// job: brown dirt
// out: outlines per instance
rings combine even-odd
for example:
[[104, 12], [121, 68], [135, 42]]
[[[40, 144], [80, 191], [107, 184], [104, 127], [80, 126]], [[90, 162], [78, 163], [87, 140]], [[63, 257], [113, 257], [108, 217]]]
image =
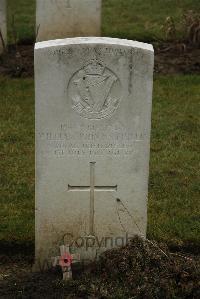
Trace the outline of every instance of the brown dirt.
[[10, 46], [7, 51], [7, 52], [0, 56], [0, 73], [4, 75], [8, 75], [12, 77], [32, 77], [34, 73], [34, 49], [33, 45], [19, 45], [17, 48], [13, 46]]
[[[190, 47], [183, 44], [172, 44], [163, 43], [165, 44], [154, 45], [155, 51], [155, 73], [164, 74], [200, 74], [200, 49]], [[18, 47], [10, 46], [5, 54], [0, 57], [0, 73], [4, 75], [8, 75], [12, 77], [32, 77], [34, 73], [34, 68], [33, 70], [34, 62], [33, 55], [34, 51], [33, 49], [33, 45], [19, 45]]]
[[0, 272], [0, 298], [91, 298], [134, 298], [157, 299], [161, 298], [194, 299], [200, 298], [200, 256], [182, 254], [170, 252], [164, 244], [159, 244], [149, 241], [145, 241], [137, 237], [127, 245], [120, 249], [114, 249], [107, 252], [101, 256], [100, 260], [81, 272], [74, 271], [74, 279], [66, 283], [63, 283], [59, 269], [41, 273], [31, 273], [31, 258], [27, 257], [23, 259], [15, 256], [11, 258], [2, 255], [0, 261], [1, 261]]
[[184, 44], [162, 44], [158, 46], [155, 46], [155, 71], [156, 73], [165, 74], [200, 74], [200, 49], [191, 47]]

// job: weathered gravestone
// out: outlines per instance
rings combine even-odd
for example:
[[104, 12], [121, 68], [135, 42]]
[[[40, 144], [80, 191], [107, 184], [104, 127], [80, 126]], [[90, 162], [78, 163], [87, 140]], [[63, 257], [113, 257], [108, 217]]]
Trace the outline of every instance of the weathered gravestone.
[[147, 220], [147, 204], [151, 115], [153, 62], [154, 58], [152, 45], [132, 41], [108, 38], [73, 38], [71, 39], [59, 40], [37, 43], [35, 50], [36, 110], [36, 261], [54, 256], [60, 245], [69, 243], [74, 253], [80, 253], [81, 259], [92, 259], [101, 252], [112, 247], [125, 244], [128, 238], [136, 234], [145, 236]]
[[6, 46], [7, 42], [7, 5], [6, 0], [0, 0], [0, 52], [1, 54], [4, 50]]
[[100, 36], [101, 20], [101, 0], [37, 0], [36, 13], [36, 19], [37, 41], [43, 41], [53, 39], [70, 37], [85, 36]]

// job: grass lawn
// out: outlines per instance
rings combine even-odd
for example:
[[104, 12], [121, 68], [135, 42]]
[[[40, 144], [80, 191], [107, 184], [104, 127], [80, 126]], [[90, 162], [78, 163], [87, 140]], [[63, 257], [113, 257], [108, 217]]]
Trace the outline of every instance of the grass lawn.
[[[181, 19], [183, 13], [189, 10], [200, 11], [200, 0], [103, 0], [102, 21], [102, 35], [105, 36], [125, 38], [134, 39], [142, 41], [151, 41], [165, 38], [161, 28], [165, 21], [166, 17], [170, 16], [174, 18], [175, 22]], [[35, 0], [8, 0], [8, 34], [10, 43], [14, 43], [14, 36], [17, 35], [18, 40], [34, 40], [35, 32]], [[13, 20], [13, 15], [14, 17], [14, 23]]]
[[35, 4], [35, 0], [7, 0], [8, 10], [8, 43], [15, 43], [15, 36], [17, 39], [17, 41], [32, 40], [32, 42], [35, 38], [35, 10], [36, 6]]
[[16, 240], [33, 240], [34, 227], [34, 88], [32, 79], [22, 79], [14, 80], [6, 78], [0, 78], [1, 99], [0, 112], [0, 132], [1, 136], [0, 141], [0, 180], [1, 184], [0, 191], [0, 239], [5, 241]]
[[[198, 130], [199, 114], [198, 98], [200, 91], [200, 76], [183, 76], [156, 76], [154, 84], [153, 114], [150, 169], [148, 223], [148, 237], [158, 240], [163, 240], [170, 244], [182, 246], [190, 244], [200, 246], [200, 217], [198, 171], [198, 152], [200, 147]], [[1, 171], [0, 204], [0, 244], [15, 241], [22, 243], [29, 241], [34, 242], [34, 84], [33, 79], [13, 79], [0, 77], [1, 102], [0, 111], [0, 132], [1, 136], [0, 147], [0, 167]]]

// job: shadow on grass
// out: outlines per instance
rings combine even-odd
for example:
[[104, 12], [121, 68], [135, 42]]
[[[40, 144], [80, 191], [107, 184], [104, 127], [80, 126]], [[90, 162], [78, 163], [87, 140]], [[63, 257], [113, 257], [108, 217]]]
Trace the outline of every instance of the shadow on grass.
[[30, 257], [34, 257], [34, 250], [35, 250], [34, 246], [34, 242], [30, 241], [23, 242], [15, 241], [0, 241], [0, 255], [5, 255], [9, 257], [15, 256], [19, 256], [23, 257], [25, 256]]

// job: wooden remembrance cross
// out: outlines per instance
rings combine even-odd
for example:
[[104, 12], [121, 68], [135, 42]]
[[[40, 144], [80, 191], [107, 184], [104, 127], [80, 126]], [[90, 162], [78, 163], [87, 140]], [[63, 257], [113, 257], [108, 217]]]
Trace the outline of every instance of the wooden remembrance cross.
[[68, 185], [68, 191], [90, 191], [90, 215], [89, 232], [91, 236], [94, 236], [94, 201], [95, 191], [117, 191], [117, 185], [113, 186], [95, 186], [95, 166], [96, 162], [90, 162], [90, 186], [74, 186]]

